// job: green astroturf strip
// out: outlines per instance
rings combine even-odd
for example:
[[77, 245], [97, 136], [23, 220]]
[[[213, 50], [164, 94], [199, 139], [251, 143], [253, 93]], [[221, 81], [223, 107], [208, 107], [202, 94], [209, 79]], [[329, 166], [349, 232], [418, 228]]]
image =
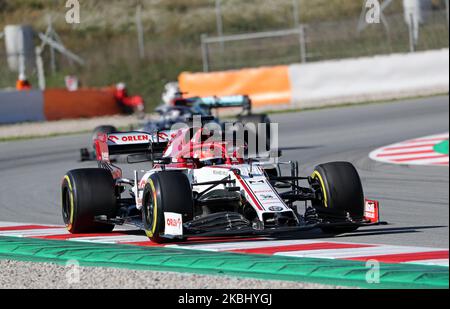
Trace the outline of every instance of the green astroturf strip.
[[439, 153], [449, 155], [449, 140], [447, 140], [440, 143], [435, 146], [434, 147], [434, 151]]
[[166, 271], [214, 275], [222, 275], [271, 280], [280, 280], [317, 283], [368, 288], [449, 288], [449, 271], [448, 267], [400, 264], [380, 264], [380, 284], [368, 284], [366, 278], [369, 270], [363, 262], [339, 260], [256, 255], [156, 247], [139, 247], [127, 245], [102, 244], [9, 237], [0, 237], [0, 259], [40, 262], [50, 262], [64, 265], [68, 260], [76, 260], [83, 266], [111, 267], [138, 270]]

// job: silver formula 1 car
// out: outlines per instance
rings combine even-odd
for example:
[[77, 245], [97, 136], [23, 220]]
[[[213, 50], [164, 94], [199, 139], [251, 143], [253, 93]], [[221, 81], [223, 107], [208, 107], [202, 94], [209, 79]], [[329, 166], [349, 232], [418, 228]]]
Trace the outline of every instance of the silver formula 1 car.
[[[298, 164], [294, 162], [279, 163], [263, 162], [264, 158], [245, 158], [235, 142], [222, 139], [210, 139], [211, 132], [201, 127], [191, 127], [169, 133], [160, 132], [153, 134], [138, 132], [125, 132], [99, 135], [95, 142], [99, 168], [72, 170], [65, 175], [62, 184], [62, 213], [65, 224], [71, 233], [95, 233], [112, 231], [116, 225], [132, 224], [144, 230], [153, 242], [182, 241], [192, 236], [258, 235], [290, 234], [301, 231], [319, 228], [326, 232], [335, 234], [351, 232], [363, 226], [380, 224], [378, 202], [365, 199], [360, 178], [354, 166], [346, 162], [332, 162], [317, 166], [311, 176], [298, 175]], [[140, 176], [136, 170], [132, 179], [124, 178], [121, 170], [110, 162], [110, 155], [126, 155], [130, 158], [146, 156], [151, 163], [148, 170]], [[283, 175], [286, 166], [289, 173]]]

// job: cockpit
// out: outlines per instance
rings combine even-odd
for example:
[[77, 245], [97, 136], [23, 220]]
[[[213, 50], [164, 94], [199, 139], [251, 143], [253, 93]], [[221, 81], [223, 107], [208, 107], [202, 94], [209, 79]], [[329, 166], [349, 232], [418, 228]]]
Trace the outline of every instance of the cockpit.
[[203, 128], [197, 128], [187, 128], [179, 130], [169, 144], [165, 153], [164, 157], [172, 158], [172, 162], [176, 164], [194, 164], [198, 167], [216, 165], [224, 165], [239, 164], [243, 163], [242, 149], [234, 146], [232, 141], [226, 141], [221, 130], [214, 130]]

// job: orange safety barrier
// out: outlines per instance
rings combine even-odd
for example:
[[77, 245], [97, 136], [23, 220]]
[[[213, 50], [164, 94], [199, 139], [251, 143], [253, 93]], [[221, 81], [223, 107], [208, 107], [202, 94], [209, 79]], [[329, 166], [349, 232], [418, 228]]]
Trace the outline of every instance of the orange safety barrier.
[[118, 105], [114, 97], [113, 91], [108, 89], [103, 90], [83, 89], [71, 92], [64, 89], [50, 89], [44, 91], [44, 113], [47, 120], [73, 119], [80, 118], [86, 118], [111, 115], [120, 114], [121, 110]]
[[185, 72], [179, 75], [179, 82], [180, 88], [183, 92], [187, 92], [189, 96], [208, 96], [245, 95], [249, 95], [255, 107], [256, 106], [290, 104], [291, 100], [291, 88], [288, 70], [288, 66], [277, 66], [275, 67], [266, 67], [250, 69], [245, 69], [233, 71], [216, 72], [206, 73], [193, 73]]

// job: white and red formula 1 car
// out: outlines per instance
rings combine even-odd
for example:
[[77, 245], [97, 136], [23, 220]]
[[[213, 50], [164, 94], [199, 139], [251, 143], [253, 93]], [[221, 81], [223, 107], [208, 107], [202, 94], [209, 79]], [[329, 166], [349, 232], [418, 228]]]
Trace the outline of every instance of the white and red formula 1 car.
[[[165, 133], [151, 134], [140, 132], [114, 133], [99, 136], [96, 141], [96, 149], [99, 168], [72, 170], [65, 175], [62, 185], [62, 213], [65, 224], [71, 233], [95, 233], [112, 231], [115, 225], [132, 224], [143, 229], [153, 242], [179, 241], [194, 236], [275, 235], [320, 228], [327, 233], [336, 234], [355, 231], [358, 227], [380, 224], [378, 202], [365, 199], [360, 178], [354, 166], [346, 162], [333, 162], [317, 166], [311, 176], [304, 177], [298, 176], [298, 164], [294, 162], [270, 164], [240, 156], [233, 143], [221, 140], [211, 141], [206, 138], [202, 127], [179, 129], [169, 137]], [[110, 163], [109, 155], [129, 155], [129, 161], [143, 156], [151, 162], [151, 168], [141, 176], [135, 170], [133, 179], [123, 178], [121, 169]], [[289, 167], [288, 175], [281, 175]]]

